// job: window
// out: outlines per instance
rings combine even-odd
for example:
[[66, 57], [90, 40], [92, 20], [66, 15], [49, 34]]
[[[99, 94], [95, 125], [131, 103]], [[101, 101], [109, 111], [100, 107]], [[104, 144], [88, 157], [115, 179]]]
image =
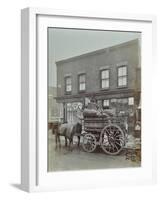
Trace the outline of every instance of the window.
[[108, 108], [109, 106], [109, 99], [105, 99], [104, 101], [103, 99], [103, 108]]
[[111, 103], [116, 103], [117, 101], [117, 99], [113, 98], [112, 100], [111, 98]]
[[85, 74], [81, 74], [78, 76], [79, 82], [79, 91], [85, 91], [86, 87], [86, 75]]
[[118, 114], [122, 114], [121, 115], [126, 113], [128, 109], [128, 98], [119, 98], [121, 99], [117, 99], [117, 104], [116, 105], [117, 109], [116, 107]]
[[85, 101], [85, 106], [87, 106], [90, 102], [90, 98], [86, 97], [85, 96], [84, 103]]
[[117, 103], [120, 104], [127, 104], [128, 103], [128, 99], [126, 98], [120, 98], [122, 99], [117, 99]]
[[66, 105], [67, 107], [67, 111], [66, 109], [67, 113], [67, 121], [68, 123], [73, 121], [73, 115], [72, 110], [73, 112], [72, 105], [71, 103], [67, 103]]
[[121, 87], [127, 86], [127, 66], [122, 66], [118, 68], [118, 86]]
[[69, 123], [74, 123], [78, 122], [79, 116], [80, 118], [82, 114], [81, 109], [83, 106], [82, 102], [74, 102], [72, 103], [67, 103], [66, 106], [66, 121]]
[[134, 105], [134, 97], [129, 97], [128, 101], [128, 105]]
[[97, 102], [98, 106], [101, 110], [103, 106], [102, 107], [102, 102], [104, 101], [101, 100], [97, 100]]
[[107, 68], [106, 70], [102, 70], [101, 73], [101, 87], [102, 89], [109, 88], [109, 71]]
[[68, 94], [69, 93], [72, 91], [72, 81], [71, 77], [65, 77], [65, 90]]

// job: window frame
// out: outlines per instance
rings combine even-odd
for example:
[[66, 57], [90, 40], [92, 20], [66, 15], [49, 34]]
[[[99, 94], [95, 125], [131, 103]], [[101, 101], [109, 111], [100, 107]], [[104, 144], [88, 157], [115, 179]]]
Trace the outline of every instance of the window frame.
[[[72, 76], [68, 75], [69, 76], [65, 76], [64, 79], [64, 86], [65, 94], [71, 94], [72, 92]], [[67, 83], [67, 79], [70, 78], [71, 80], [71, 91], [67, 91], [67, 85], [70, 85], [68, 84]]]
[[[110, 99], [103, 99], [102, 102], [102, 108], [105, 109], [109, 109], [110, 105]], [[104, 106], [104, 101], [107, 100], [108, 100], [109, 104], [108, 106]]]
[[[110, 87], [110, 69], [108, 68], [104, 69], [101, 69], [100, 72], [100, 89], [103, 90], [108, 90]], [[108, 71], [109, 75], [109, 77], [107, 78], [102, 79], [102, 72], [104, 71]], [[102, 80], [108, 80], [109, 84], [109, 86], [108, 87], [104, 87], [103, 89], [102, 84]]]
[[[123, 88], [128, 86], [128, 66], [126, 65], [121, 65], [117, 67], [117, 87], [119, 88]], [[124, 67], [125, 67], [126, 67], [126, 75], [119, 76], [119, 69]], [[119, 78], [123, 78], [126, 77], [126, 85], [119, 85]]]
[[[78, 91], [79, 93], [87, 91], [86, 90], [86, 73], [81, 73], [79, 74], [78, 75]], [[85, 83], [85, 89], [83, 90], [80, 89], [80, 85], [81, 83]], [[84, 82], [80, 82], [80, 78], [81, 76], [85, 76], [85, 81]]]

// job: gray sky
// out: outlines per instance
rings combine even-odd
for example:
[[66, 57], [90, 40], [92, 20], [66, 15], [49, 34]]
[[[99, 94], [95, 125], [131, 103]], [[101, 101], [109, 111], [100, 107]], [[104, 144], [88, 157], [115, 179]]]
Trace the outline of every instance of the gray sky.
[[89, 52], [108, 47], [116, 45], [120, 43], [126, 42], [141, 37], [141, 35], [142, 34], [133, 32], [103, 31], [85, 30], [71, 29], [49, 28], [48, 36], [49, 36], [48, 40], [49, 44], [48, 50], [49, 56], [49, 86], [55, 86], [56, 88], [56, 67], [55, 62], [60, 60], [79, 55]]

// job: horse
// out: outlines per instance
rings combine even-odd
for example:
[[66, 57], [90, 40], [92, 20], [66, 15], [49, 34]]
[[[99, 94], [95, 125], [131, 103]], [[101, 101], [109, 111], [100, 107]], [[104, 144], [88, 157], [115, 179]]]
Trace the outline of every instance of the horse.
[[59, 141], [59, 148], [61, 148], [61, 145], [60, 136], [64, 136], [65, 138], [65, 148], [66, 146], [67, 148], [68, 144], [67, 140], [69, 140], [69, 151], [71, 148], [71, 144], [73, 144], [73, 138], [75, 134], [78, 138], [78, 148], [80, 144], [80, 135], [82, 131], [82, 124], [78, 122], [77, 123], [73, 123], [73, 124], [68, 123], [60, 124], [56, 130], [53, 129], [55, 134], [55, 138], [56, 148], [57, 150], [57, 145]]

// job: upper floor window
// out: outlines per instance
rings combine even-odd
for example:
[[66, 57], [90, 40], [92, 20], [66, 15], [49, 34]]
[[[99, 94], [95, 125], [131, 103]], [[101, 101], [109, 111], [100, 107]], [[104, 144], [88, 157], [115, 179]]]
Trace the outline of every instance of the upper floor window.
[[86, 75], [85, 74], [81, 74], [78, 76], [79, 82], [79, 91], [85, 91], [86, 89]]
[[122, 67], [118, 67], [118, 87], [122, 87], [127, 86], [127, 66], [120, 66]]
[[101, 88], [104, 89], [109, 88], [109, 69], [104, 69], [106, 70], [101, 70]]
[[66, 77], [65, 78], [65, 92], [70, 93], [72, 90], [72, 80], [70, 76]]

